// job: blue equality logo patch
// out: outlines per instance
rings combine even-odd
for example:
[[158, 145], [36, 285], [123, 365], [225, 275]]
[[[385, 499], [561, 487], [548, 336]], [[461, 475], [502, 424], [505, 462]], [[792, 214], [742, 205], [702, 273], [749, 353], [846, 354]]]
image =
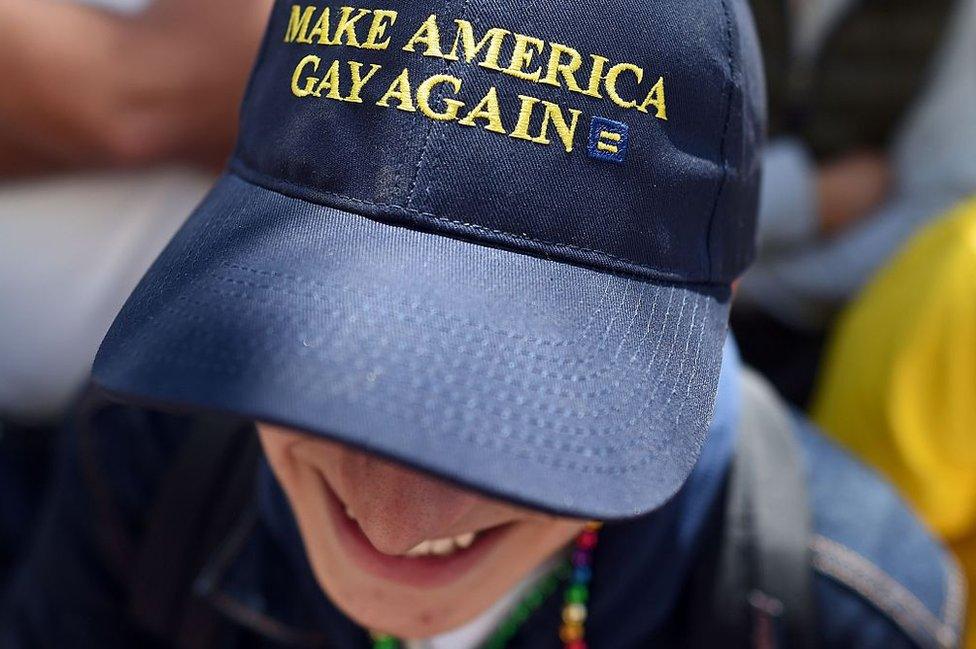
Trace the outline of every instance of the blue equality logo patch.
[[620, 164], [624, 162], [629, 142], [629, 128], [627, 124], [602, 117], [594, 116], [591, 121], [590, 131], [587, 150], [590, 157], [599, 160]]

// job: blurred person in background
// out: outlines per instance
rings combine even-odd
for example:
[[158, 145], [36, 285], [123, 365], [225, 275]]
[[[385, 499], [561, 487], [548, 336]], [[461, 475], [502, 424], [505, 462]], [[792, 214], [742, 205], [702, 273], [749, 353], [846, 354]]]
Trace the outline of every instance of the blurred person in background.
[[763, 44], [769, 91], [771, 140], [766, 154], [760, 216], [760, 257], [743, 281], [733, 323], [746, 359], [767, 374], [789, 399], [801, 406], [807, 403], [822, 349], [824, 331], [835, 313], [918, 228], [976, 190], [976, 12], [975, 0], [897, 0], [752, 0]]
[[[813, 409], [815, 421], [860, 457], [881, 470], [901, 491], [932, 528], [943, 536], [958, 556], [972, 588], [976, 585], [976, 198], [920, 232], [867, 287], [862, 295], [843, 313], [829, 347]], [[976, 608], [970, 607], [967, 647], [976, 648]]]
[[25, 537], [47, 465], [49, 433], [86, 379], [96, 346], [131, 288], [202, 195], [234, 141], [238, 103], [268, 12], [267, 0], [157, 0], [93, 0], [84, 3], [49, 0], [5, 0], [0, 3], [0, 203], [0, 551], [0, 574]]

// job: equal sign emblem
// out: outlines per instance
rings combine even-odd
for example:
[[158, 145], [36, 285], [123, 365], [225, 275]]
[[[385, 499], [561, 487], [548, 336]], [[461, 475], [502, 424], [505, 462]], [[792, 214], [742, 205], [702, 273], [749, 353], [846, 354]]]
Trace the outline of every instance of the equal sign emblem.
[[588, 146], [588, 153], [590, 157], [598, 160], [612, 162], [619, 164], [625, 161], [629, 140], [629, 128], [627, 124], [601, 117], [592, 117]]

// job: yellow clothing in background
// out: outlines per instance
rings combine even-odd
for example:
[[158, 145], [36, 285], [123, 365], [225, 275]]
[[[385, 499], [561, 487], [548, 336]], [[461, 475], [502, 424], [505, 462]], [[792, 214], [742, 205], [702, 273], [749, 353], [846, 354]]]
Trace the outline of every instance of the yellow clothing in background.
[[[814, 419], [835, 438], [887, 475], [935, 531], [943, 536], [959, 558], [973, 592], [976, 584], [976, 200], [971, 200], [924, 230], [877, 276], [844, 315], [834, 335], [814, 403]], [[976, 649], [976, 608], [971, 604], [968, 612], [967, 647]]]

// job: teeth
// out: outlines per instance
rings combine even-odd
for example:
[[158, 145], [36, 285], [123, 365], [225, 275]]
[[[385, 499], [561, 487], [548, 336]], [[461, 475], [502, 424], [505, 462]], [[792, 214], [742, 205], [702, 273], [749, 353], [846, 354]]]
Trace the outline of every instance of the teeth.
[[345, 511], [347, 517], [353, 520], [357, 520], [351, 509], [349, 506], [346, 506]]
[[436, 555], [442, 556], [450, 554], [454, 552], [456, 548], [453, 539], [440, 539], [432, 542], [431, 547], [432, 552]]
[[428, 556], [431, 552], [431, 547], [432, 541], [424, 541], [419, 544], [407, 552], [407, 556], [413, 557], [420, 556]]
[[433, 555], [440, 556], [446, 556], [452, 554], [460, 549], [465, 549], [471, 546], [476, 538], [477, 534], [472, 532], [463, 534], [450, 538], [423, 541], [406, 553], [407, 557], [420, 557]]

